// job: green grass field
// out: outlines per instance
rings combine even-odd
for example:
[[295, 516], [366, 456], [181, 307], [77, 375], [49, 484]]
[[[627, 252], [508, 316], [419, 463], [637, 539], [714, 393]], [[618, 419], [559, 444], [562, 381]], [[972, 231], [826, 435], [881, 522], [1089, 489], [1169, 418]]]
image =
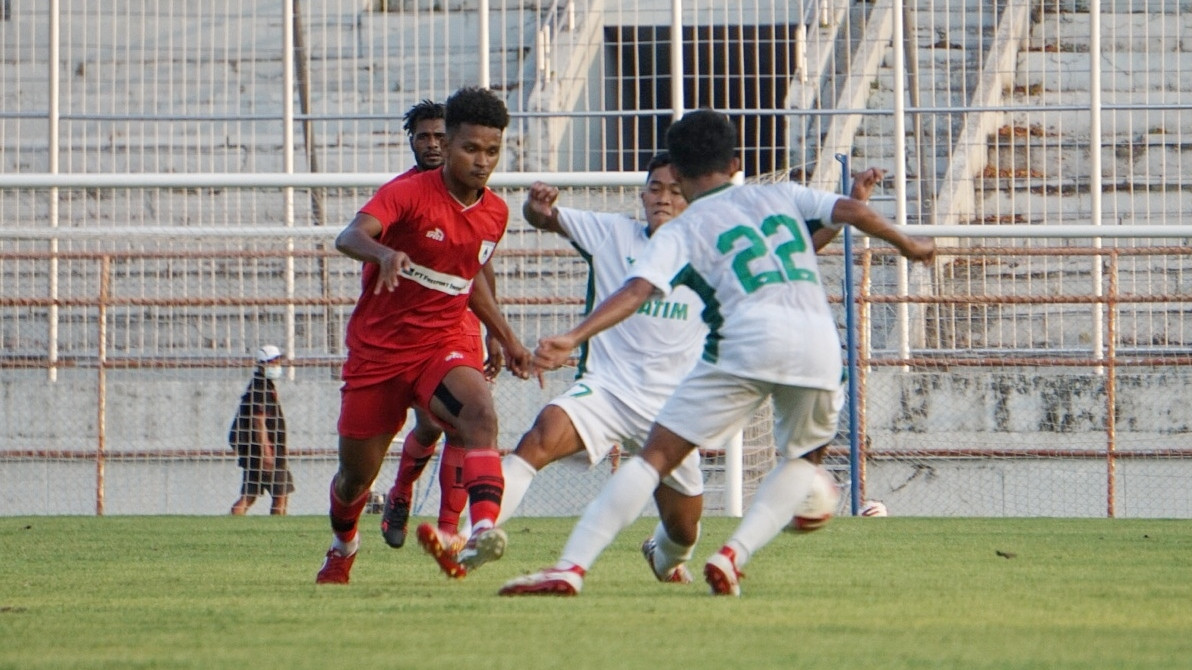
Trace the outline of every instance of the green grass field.
[[[395, 551], [382, 544], [376, 515], [364, 518], [365, 543], [348, 587], [315, 586], [313, 579], [330, 536], [325, 517], [0, 517], [0, 668], [611, 668], [1192, 668], [1192, 522], [1164, 520], [936, 519], [837, 519], [823, 531], [804, 536], [782, 535], [748, 564], [741, 599], [710, 597], [702, 580], [691, 586], [662, 585], [651, 579], [637, 548], [654, 523], [644, 518], [620, 537], [595, 566], [578, 598], [499, 598], [495, 592], [506, 579], [552, 563], [574, 522], [572, 518], [513, 520], [507, 556], [460, 581], [448, 581], [415, 545]], [[708, 518], [694, 567], [727, 537], [735, 520]]]

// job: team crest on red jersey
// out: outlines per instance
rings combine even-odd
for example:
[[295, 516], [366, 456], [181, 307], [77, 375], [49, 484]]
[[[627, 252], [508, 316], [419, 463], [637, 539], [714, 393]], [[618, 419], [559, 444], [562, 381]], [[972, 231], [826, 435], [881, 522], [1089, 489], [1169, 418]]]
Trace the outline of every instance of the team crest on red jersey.
[[478, 258], [481, 265], [485, 265], [495, 250], [496, 242], [484, 240], [481, 240]]

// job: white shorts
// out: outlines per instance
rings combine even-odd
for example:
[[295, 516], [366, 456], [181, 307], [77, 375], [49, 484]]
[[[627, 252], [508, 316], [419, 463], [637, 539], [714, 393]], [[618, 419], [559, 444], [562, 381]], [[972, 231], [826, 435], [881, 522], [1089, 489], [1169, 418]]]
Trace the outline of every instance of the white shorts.
[[826, 390], [786, 385], [743, 378], [729, 374], [700, 360], [660, 411], [656, 422], [683, 438], [701, 447], [725, 443], [729, 437], [741, 431], [754, 413], [768, 397], [772, 397], [774, 413], [774, 439], [777, 451], [789, 459], [798, 458], [829, 442], [836, 435], [838, 419], [844, 398], [844, 389]]
[[[582, 380], [575, 383], [567, 392], [547, 403], [557, 406], [567, 414], [585, 447], [591, 464], [596, 464], [608, 455], [614, 444], [633, 454], [639, 454], [653, 424], [653, 419], [642, 415], [593, 380]], [[704, 491], [699, 451], [693, 450], [671, 474], [661, 482], [685, 496], [701, 495]]]

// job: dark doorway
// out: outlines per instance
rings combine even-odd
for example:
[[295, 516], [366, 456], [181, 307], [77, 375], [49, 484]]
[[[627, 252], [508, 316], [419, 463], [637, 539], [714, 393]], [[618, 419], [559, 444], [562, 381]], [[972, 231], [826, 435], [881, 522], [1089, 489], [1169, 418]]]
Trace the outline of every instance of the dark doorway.
[[[708, 107], [729, 112], [741, 132], [742, 158], [747, 176], [786, 170], [788, 149], [784, 116], [743, 110], [784, 110], [790, 79], [795, 68], [795, 25], [711, 25], [683, 27], [683, 58], [685, 65], [683, 92], [685, 109]], [[663, 147], [665, 132], [671, 121], [670, 26], [663, 26], [606, 27], [606, 97], [612, 109], [624, 111], [641, 110], [644, 114], [619, 116], [607, 119], [604, 170], [641, 171], [653, 153]]]

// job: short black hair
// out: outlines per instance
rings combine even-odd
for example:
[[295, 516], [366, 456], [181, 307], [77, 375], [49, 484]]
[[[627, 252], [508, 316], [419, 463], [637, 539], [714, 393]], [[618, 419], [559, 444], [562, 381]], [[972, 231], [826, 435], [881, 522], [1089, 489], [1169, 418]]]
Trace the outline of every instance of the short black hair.
[[428, 99], [424, 99], [413, 106], [404, 114], [403, 118], [404, 122], [403, 127], [407, 134], [411, 136], [415, 134], [418, 124], [423, 120], [444, 119], [446, 115], [446, 110], [445, 105]]
[[448, 133], [465, 123], [499, 129], [503, 131], [509, 124], [509, 115], [505, 103], [491, 90], [479, 87], [466, 87], [458, 90], [447, 99], [445, 120]]
[[710, 109], [700, 109], [688, 113], [670, 125], [666, 133], [667, 150], [679, 175], [688, 178], [698, 177], [717, 172], [727, 172], [737, 151], [738, 137], [736, 128], [726, 115]]
[[651, 157], [646, 167], [647, 181], [648, 182], [652, 174], [656, 169], [673, 164], [668, 152], [664, 150], [656, 153]]

